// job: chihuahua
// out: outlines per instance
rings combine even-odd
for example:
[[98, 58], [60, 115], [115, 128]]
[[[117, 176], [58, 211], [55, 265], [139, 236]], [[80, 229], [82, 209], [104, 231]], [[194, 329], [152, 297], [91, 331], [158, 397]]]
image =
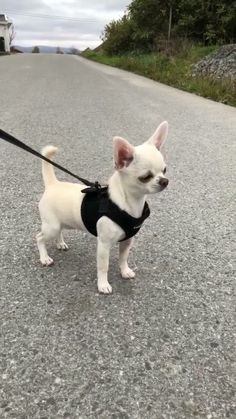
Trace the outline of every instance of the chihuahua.
[[[168, 184], [168, 180], [165, 175], [166, 171], [166, 165], [160, 150], [168, 134], [168, 124], [165, 120], [158, 127], [149, 140], [138, 146], [134, 146], [122, 137], [113, 137], [115, 170], [108, 182], [107, 193], [110, 201], [118, 211], [118, 218], [122, 218], [124, 214], [132, 220], [139, 220], [143, 213], [146, 203], [146, 195], [160, 192], [164, 190]], [[52, 239], [56, 240], [57, 248], [63, 250], [69, 249], [62, 235], [62, 229], [76, 229], [88, 231], [83, 220], [81, 210], [86, 193], [82, 193], [84, 186], [80, 184], [61, 182], [56, 178], [53, 167], [50, 163], [43, 161], [42, 166], [42, 171], [45, 188], [44, 193], [39, 203], [39, 210], [42, 223], [41, 232], [37, 234], [37, 244], [39, 251], [41, 263], [45, 266], [53, 265], [53, 259], [47, 254], [46, 242]], [[128, 267], [128, 257], [134, 237], [127, 237], [125, 230], [119, 222], [114, 222], [114, 218], [102, 214], [96, 223], [97, 247], [97, 284], [99, 293], [108, 294], [112, 293], [112, 288], [108, 281], [109, 254], [112, 245], [119, 241], [119, 264], [121, 276], [126, 279], [134, 278], [136, 273]], [[46, 146], [41, 153], [48, 158], [52, 158], [58, 149], [52, 146]], [[139, 229], [140, 225], [133, 228]], [[122, 216], [119, 216], [119, 210]]]

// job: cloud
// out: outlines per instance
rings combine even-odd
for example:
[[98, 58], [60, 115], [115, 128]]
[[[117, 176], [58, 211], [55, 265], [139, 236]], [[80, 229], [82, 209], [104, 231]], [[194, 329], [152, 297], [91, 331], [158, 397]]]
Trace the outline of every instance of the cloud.
[[105, 25], [114, 19], [118, 19], [123, 15], [130, 0], [103, 0], [99, 1], [95, 0], [7, 0], [1, 0], [1, 13], [6, 13], [13, 21], [16, 33], [15, 44], [20, 45], [33, 45], [40, 44], [67, 47], [73, 46], [79, 49], [83, 49], [87, 47], [95, 47], [101, 43], [100, 37]]

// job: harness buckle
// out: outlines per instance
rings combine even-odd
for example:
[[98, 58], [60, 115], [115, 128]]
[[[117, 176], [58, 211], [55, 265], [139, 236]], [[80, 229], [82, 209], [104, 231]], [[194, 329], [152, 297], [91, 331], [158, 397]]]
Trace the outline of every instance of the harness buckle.
[[97, 180], [93, 185], [81, 190], [82, 193], [88, 193], [101, 192], [103, 190], [107, 189], [107, 186], [101, 186], [101, 185]]

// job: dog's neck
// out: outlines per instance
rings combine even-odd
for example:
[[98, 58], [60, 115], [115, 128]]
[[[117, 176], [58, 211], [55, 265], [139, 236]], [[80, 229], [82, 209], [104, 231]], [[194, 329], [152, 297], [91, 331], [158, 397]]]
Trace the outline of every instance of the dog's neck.
[[116, 170], [109, 180], [108, 184], [110, 197], [113, 202], [117, 205], [123, 210], [124, 210], [134, 217], [139, 218], [142, 214], [145, 202], [146, 196], [142, 194], [141, 196], [138, 192], [133, 190], [133, 187], [129, 187], [127, 183], [123, 178], [121, 173]]

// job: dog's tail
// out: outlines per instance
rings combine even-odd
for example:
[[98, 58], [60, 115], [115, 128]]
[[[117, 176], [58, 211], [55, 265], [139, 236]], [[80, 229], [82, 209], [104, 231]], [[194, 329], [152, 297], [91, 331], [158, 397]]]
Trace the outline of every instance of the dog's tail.
[[[45, 187], [51, 184], [56, 182], [57, 179], [56, 178], [53, 167], [51, 164], [45, 161], [43, 161], [42, 166], [42, 171]], [[50, 145], [45, 147], [44, 147], [42, 151], [43, 156], [48, 157], [46, 158], [51, 159], [57, 151], [58, 149], [55, 147]]]

